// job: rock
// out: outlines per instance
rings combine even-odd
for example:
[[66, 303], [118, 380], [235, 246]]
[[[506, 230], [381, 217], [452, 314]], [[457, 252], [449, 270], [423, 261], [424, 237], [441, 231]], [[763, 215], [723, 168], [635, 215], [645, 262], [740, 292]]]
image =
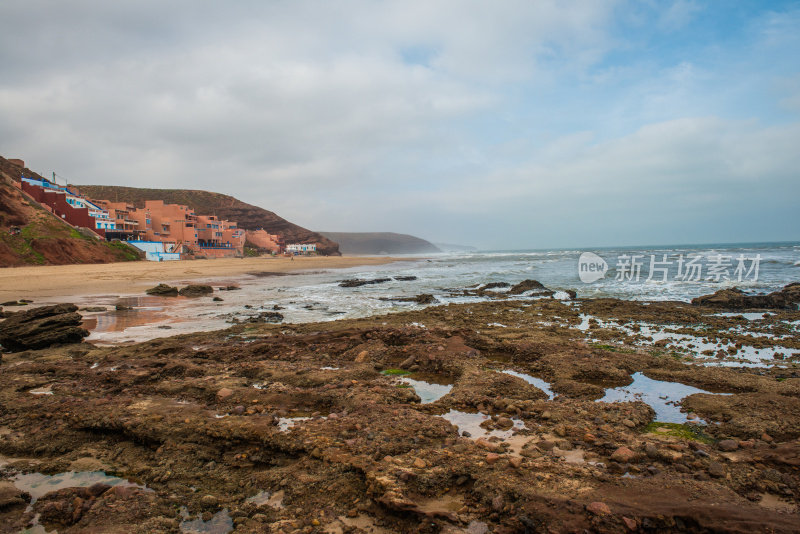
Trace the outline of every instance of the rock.
[[118, 311], [128, 311], [133, 310], [133, 307], [121, 303], [117, 303], [115, 306], [115, 310]]
[[623, 425], [629, 428], [635, 428], [636, 425], [635, 424], [632, 420], [628, 419], [624, 419], [622, 422]]
[[508, 429], [512, 428], [514, 424], [512, 420], [509, 418], [505, 417], [501, 417], [497, 419], [496, 424], [498, 428], [503, 429]]
[[399, 281], [410, 281], [417, 280], [417, 276], [410, 275], [408, 276], [396, 276], [395, 275], [394, 280]]
[[548, 451], [552, 450], [555, 446], [555, 442], [547, 440], [543, 440], [536, 443], [536, 447], [543, 451]]
[[180, 289], [179, 294], [186, 297], [198, 297], [206, 295], [213, 293], [213, 287], [206, 285], [196, 285], [192, 284]]
[[587, 511], [593, 514], [598, 515], [609, 515], [612, 513], [610, 509], [606, 504], [602, 502], [597, 501], [591, 503], [586, 507]]
[[476, 446], [494, 452], [501, 450], [499, 444], [489, 441], [483, 438], [480, 438], [475, 441]]
[[46, 348], [56, 344], [75, 343], [80, 343], [84, 337], [88, 336], [89, 332], [81, 327], [82, 317], [77, 311], [77, 307], [72, 304], [59, 304], [61, 305], [39, 307], [17, 313], [0, 323], [0, 345], [9, 350], [14, 351], [33, 350]]
[[480, 288], [480, 291], [484, 291], [489, 289], [502, 288], [508, 287], [511, 285], [507, 282], [491, 282], [484, 285]]
[[387, 282], [391, 281], [391, 278], [380, 278], [376, 279], [368, 280], [358, 279], [344, 280], [339, 283], [339, 287], [351, 288], [352, 287], [358, 287], [366, 285], [378, 284]]
[[370, 353], [366, 350], [362, 350], [364, 351], [359, 352], [355, 359], [354, 358], [354, 362], [358, 363], [362, 363], [366, 361]]
[[223, 302], [223, 299], [220, 297], [216, 296], [214, 297], [213, 297], [212, 301], [217, 302]]
[[1, 303], [0, 306], [26, 306], [29, 302], [22, 300], [18, 301], [9, 301]]
[[650, 458], [656, 458], [659, 456], [659, 452], [657, 447], [653, 444], [648, 442], [645, 446], [645, 454]]
[[256, 316], [252, 316], [247, 319], [247, 322], [255, 324], [258, 323], [279, 323], [283, 321], [284, 317], [281, 313], [272, 311], [264, 311], [266, 312], [261, 312]]
[[485, 459], [487, 463], [487, 464], [492, 465], [496, 463], [499, 460], [500, 456], [499, 454], [492, 452], [491, 452], [486, 455]]
[[107, 311], [107, 308], [103, 306], [88, 306], [90, 307], [85, 307], [80, 309], [79, 311], [90, 312], [103, 312]]
[[711, 295], [704, 295], [691, 300], [691, 304], [697, 306], [705, 306], [732, 310], [759, 309], [785, 309], [796, 310], [800, 301], [800, 283], [795, 282], [778, 291], [764, 295], [747, 295], [738, 288], [722, 289]]
[[727, 440], [722, 440], [717, 443], [718, 448], [723, 451], [733, 451], [738, 449], [738, 441], [730, 439], [725, 439]]
[[622, 518], [623, 522], [629, 530], [634, 531], [638, 530], [638, 523], [634, 520], [630, 518], [623, 516]]
[[514, 456], [516, 457], [511, 457], [509, 460], [509, 465], [510, 465], [514, 468], [518, 468], [520, 467], [522, 463], [522, 457], [518, 457]]
[[716, 478], [720, 478], [725, 476], [725, 470], [723, 465], [719, 462], [712, 461], [710, 462], [707, 470], [710, 475]]
[[559, 424], [554, 427], [554, 432], [557, 436], [561, 437], [565, 437], [566, 435], [566, 429], [565, 425], [561, 424]]
[[496, 495], [492, 500], [492, 509], [497, 512], [498, 512], [502, 511], [504, 506], [505, 506], [505, 502], [503, 496], [501, 495]]
[[17, 506], [26, 505], [29, 499], [29, 497], [25, 493], [18, 489], [10, 482], [4, 481], [0, 481], [0, 511]]
[[611, 456], [611, 460], [621, 463], [629, 463], [636, 457], [636, 453], [627, 447], [623, 446], [617, 448]]
[[530, 291], [535, 291], [539, 294], [545, 294], [549, 293], [550, 295], [555, 294], [538, 281], [527, 279], [511, 287], [509, 291], [509, 295], [518, 295]]
[[423, 294], [425, 293], [417, 295], [414, 299], [414, 302], [421, 304], [433, 304], [439, 301], [431, 294]]
[[178, 288], [161, 283], [156, 286], [145, 291], [149, 295], [171, 297], [178, 296], [179, 292]]
[[204, 495], [200, 500], [200, 504], [205, 508], [214, 508], [218, 506], [218, 500], [215, 496], [211, 495]]
[[232, 396], [234, 391], [229, 388], [222, 388], [217, 392], [216, 397], [218, 401], [223, 401]]
[[422, 459], [420, 458], [416, 458], [413, 463], [413, 467], [420, 469], [423, 469], [427, 467], [427, 463]]
[[416, 357], [412, 355], [399, 364], [400, 369], [407, 369], [415, 364], [416, 358]]
[[569, 289], [565, 291], [571, 300], [573, 300], [577, 298], [577, 293], [575, 290]]

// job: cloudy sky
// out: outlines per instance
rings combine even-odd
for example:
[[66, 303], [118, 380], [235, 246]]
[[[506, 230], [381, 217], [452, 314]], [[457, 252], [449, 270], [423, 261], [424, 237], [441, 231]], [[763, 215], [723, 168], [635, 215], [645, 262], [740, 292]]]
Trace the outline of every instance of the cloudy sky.
[[800, 240], [800, 2], [669, 0], [401, 0], [115, 1], [1, 0], [0, 11], [0, 156], [20, 157], [41, 174], [57, 173], [75, 183], [205, 189], [234, 195], [315, 230], [406, 232], [432, 240], [496, 249], [785, 240]]

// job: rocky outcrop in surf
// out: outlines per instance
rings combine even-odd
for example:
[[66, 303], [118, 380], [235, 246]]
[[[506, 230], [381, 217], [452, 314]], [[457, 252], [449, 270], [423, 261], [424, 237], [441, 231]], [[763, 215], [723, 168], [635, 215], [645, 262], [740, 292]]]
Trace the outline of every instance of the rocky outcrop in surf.
[[731, 310], [762, 309], [781, 309], [796, 310], [800, 304], [800, 283], [796, 282], [786, 286], [780, 290], [764, 295], [748, 295], [738, 288], [732, 288], [720, 290], [710, 295], [706, 295], [692, 299], [691, 304], [698, 306], [705, 306]]

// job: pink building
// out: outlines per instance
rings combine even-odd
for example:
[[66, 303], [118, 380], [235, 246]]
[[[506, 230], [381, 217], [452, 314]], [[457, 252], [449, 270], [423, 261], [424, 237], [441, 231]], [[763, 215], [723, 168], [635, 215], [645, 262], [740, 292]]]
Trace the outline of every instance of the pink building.
[[246, 241], [254, 245], [260, 249], [264, 249], [279, 254], [283, 252], [285, 245], [283, 238], [277, 235], [270, 234], [263, 229], [257, 230], [246, 230]]
[[21, 189], [50, 211], [74, 226], [88, 228], [106, 239], [118, 239], [132, 242], [139, 241], [163, 243], [163, 252], [186, 254], [196, 257], [243, 257], [245, 238], [245, 231], [238, 228], [237, 222], [222, 220], [212, 215], [197, 215], [192, 208], [177, 204], [168, 204], [161, 200], [147, 200], [143, 208], [137, 208], [124, 202], [111, 202], [107, 200], [90, 200], [73, 188], [61, 186], [44, 179], [22, 178], [20, 185]]

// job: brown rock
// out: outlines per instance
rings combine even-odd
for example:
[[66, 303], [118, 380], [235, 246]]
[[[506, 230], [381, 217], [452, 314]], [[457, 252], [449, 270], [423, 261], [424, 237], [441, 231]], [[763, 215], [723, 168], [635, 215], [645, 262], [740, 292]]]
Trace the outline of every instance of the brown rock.
[[365, 350], [361, 351], [361, 353], [360, 351], [354, 360], [357, 363], [362, 363], [366, 361], [369, 355], [369, 352]]
[[500, 455], [496, 453], [491, 452], [486, 454], [486, 462], [490, 465], [494, 464], [499, 460], [500, 456]]
[[477, 446], [490, 451], [494, 452], [498, 451], [500, 447], [497, 443], [489, 442], [483, 438], [479, 438], [475, 442]]
[[400, 369], [406, 369], [414, 365], [416, 360], [416, 356], [411, 356], [399, 364]]
[[636, 453], [627, 447], [621, 446], [614, 451], [610, 458], [615, 461], [622, 463], [629, 463], [636, 457]]
[[589, 504], [586, 508], [590, 513], [597, 515], [609, 515], [612, 513], [610, 509], [606, 504], [602, 502], [597, 501]]
[[179, 293], [181, 296], [192, 297], [198, 297], [206, 295], [213, 293], [213, 287], [206, 285], [192, 284], [180, 289]]
[[0, 510], [4, 510], [13, 507], [27, 504], [26, 494], [17, 488], [10, 482], [0, 481]]
[[509, 291], [509, 295], [518, 295], [530, 291], [536, 291], [538, 293], [548, 294], [552, 295], [553, 291], [550, 290], [538, 281], [527, 279], [511, 287]]
[[0, 345], [9, 350], [13, 351], [34, 350], [46, 348], [56, 344], [80, 343], [84, 337], [88, 336], [89, 332], [81, 327], [82, 317], [77, 311], [77, 306], [70, 304], [60, 304], [53, 306], [43, 306], [14, 314], [0, 323]]
[[754, 308], [789, 309], [796, 309], [800, 301], [800, 283], [792, 283], [780, 290], [766, 295], [748, 295], [737, 288], [723, 289], [711, 295], [706, 295], [692, 299], [691, 304], [734, 310], [742, 310]]
[[161, 283], [156, 286], [145, 291], [149, 295], [170, 297], [174, 297], [178, 296], [179, 292], [178, 288]]
[[514, 423], [513, 422], [510, 418], [504, 417], [500, 417], [499, 419], [498, 417], [496, 424], [498, 428], [503, 429], [508, 429], [512, 428]]
[[422, 459], [420, 458], [416, 458], [413, 463], [413, 467], [420, 469], [423, 469], [427, 467], [427, 463]]
[[717, 445], [720, 450], [727, 451], [733, 451], [738, 449], [738, 443], [736, 440], [728, 439], [719, 441]]
[[719, 462], [711, 461], [708, 467], [708, 473], [712, 476], [718, 478], [724, 477], [726, 473], [723, 465]]
[[232, 396], [234, 392], [229, 388], [222, 388], [217, 392], [216, 396], [218, 401], [223, 401]]
[[504, 499], [502, 495], [497, 495], [493, 498], [492, 503], [492, 509], [497, 512], [498, 512], [502, 511], [505, 504], [505, 503]]

